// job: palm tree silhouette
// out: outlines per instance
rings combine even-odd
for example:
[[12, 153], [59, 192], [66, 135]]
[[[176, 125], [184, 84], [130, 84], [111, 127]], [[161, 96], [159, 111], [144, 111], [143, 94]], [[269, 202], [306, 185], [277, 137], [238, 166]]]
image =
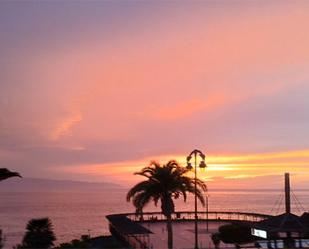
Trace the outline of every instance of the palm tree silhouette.
[[[141, 182], [132, 187], [127, 194], [127, 199], [128, 203], [131, 199], [136, 209], [136, 213], [141, 214], [143, 209], [149, 202], [154, 201], [156, 207], [160, 200], [162, 213], [166, 216], [167, 220], [168, 244], [169, 249], [173, 248], [172, 215], [175, 210], [174, 202], [173, 199], [177, 199], [182, 196], [185, 202], [187, 198], [187, 193], [195, 194], [194, 179], [185, 175], [189, 170], [179, 165], [177, 161], [171, 160], [166, 164], [161, 166], [158, 162], [152, 161], [148, 167], [143, 168], [140, 172], [134, 174], [143, 176], [147, 178], [147, 180]], [[198, 198], [204, 206], [205, 202], [202, 192], [207, 190], [206, 184], [201, 180], [197, 178], [197, 188], [196, 193]]]
[[5, 168], [0, 168], [0, 181], [13, 177], [21, 177], [21, 175], [20, 174], [16, 172], [12, 172]]
[[42, 218], [38, 219], [33, 219], [29, 221], [26, 228], [26, 232], [23, 239], [22, 244], [17, 247], [19, 249], [46, 249], [51, 248], [54, 244], [54, 242], [56, 239], [53, 229], [52, 223], [50, 219], [48, 218]]

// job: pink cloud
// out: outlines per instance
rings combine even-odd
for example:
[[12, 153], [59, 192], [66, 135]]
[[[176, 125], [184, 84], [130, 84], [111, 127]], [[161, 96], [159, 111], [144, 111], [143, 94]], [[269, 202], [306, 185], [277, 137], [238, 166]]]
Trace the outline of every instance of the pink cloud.
[[207, 97], [209, 98], [205, 97], [203, 100], [195, 98], [185, 102], [177, 103], [173, 105], [173, 104], [167, 107], [163, 107], [153, 113], [153, 117], [160, 120], [171, 120], [188, 117], [189, 116], [196, 113], [203, 111], [210, 112], [226, 104], [230, 101], [230, 98], [229, 98], [223, 94], [214, 94]]

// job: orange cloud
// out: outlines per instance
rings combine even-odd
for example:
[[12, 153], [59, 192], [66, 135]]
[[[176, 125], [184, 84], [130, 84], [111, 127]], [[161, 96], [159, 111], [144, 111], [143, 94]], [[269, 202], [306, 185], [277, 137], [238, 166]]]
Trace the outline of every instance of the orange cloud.
[[186, 117], [198, 112], [203, 111], [212, 111], [217, 108], [218, 108], [226, 103], [230, 100], [226, 95], [222, 94], [212, 94], [204, 100], [198, 99], [199, 98], [189, 100], [185, 102], [179, 103], [173, 106], [165, 107], [161, 108], [155, 112], [153, 116], [158, 119], [169, 120], [171, 120]]
[[72, 102], [70, 106], [70, 115], [63, 120], [60, 121], [56, 126], [52, 132], [51, 131], [50, 138], [52, 140], [57, 140], [64, 136], [68, 136], [72, 134], [72, 130], [75, 126], [81, 122], [83, 118], [81, 110], [81, 102], [80, 100], [76, 100]]
[[308, 158], [309, 160], [309, 150], [297, 150], [295, 151], [274, 152], [270, 153], [251, 154], [241, 155], [237, 155], [215, 156], [209, 157], [209, 162], [212, 163], [227, 163], [225, 162], [234, 163], [242, 163], [267, 161], [269, 162], [274, 160], [284, 161], [285, 164], [287, 159], [292, 159], [299, 160], [303, 158]]
[[81, 113], [75, 112], [77, 113], [73, 113], [72, 116], [69, 117], [60, 123], [52, 133], [51, 135], [51, 139], [53, 140], [57, 140], [61, 137], [70, 135], [72, 131], [72, 128], [82, 120], [82, 116]]
[[[309, 167], [309, 150], [302, 150], [298, 151], [291, 151], [275, 153], [264, 153], [253, 155], [242, 154], [236, 155], [228, 155], [216, 156], [208, 155], [206, 159], [207, 165], [206, 171], [198, 171], [199, 177], [205, 180], [210, 181], [214, 180], [219, 177], [223, 179], [232, 179], [249, 178], [258, 176], [277, 175], [281, 175], [285, 172], [290, 172], [297, 175], [298, 178], [304, 178], [309, 179], [309, 173], [304, 173], [304, 168]], [[98, 180], [107, 177], [115, 180], [121, 184], [125, 184], [138, 181], [139, 177], [133, 175], [133, 173], [148, 165], [151, 159], [155, 159], [162, 163], [164, 163], [170, 159], [175, 159], [182, 165], [186, 165], [186, 155], [159, 155], [157, 156], [143, 158], [133, 161], [123, 161], [112, 163], [68, 166], [52, 169], [63, 172], [87, 175], [95, 178]], [[301, 158], [303, 158], [301, 162], [297, 161]], [[284, 163], [280, 161], [284, 159]]]

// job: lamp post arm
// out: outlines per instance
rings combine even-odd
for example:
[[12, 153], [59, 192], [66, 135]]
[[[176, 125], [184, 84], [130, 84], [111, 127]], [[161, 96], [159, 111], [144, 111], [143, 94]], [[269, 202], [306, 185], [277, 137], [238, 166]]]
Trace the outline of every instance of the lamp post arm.
[[191, 161], [190, 160], [194, 154], [194, 156], [199, 155], [204, 161], [205, 157], [205, 154], [201, 151], [197, 149], [196, 149], [194, 150], [193, 150], [187, 158], [187, 161]]

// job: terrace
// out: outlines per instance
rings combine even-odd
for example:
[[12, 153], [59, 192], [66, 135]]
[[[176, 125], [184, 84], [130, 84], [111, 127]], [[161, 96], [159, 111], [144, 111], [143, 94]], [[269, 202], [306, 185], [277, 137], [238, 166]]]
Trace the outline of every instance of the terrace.
[[[167, 247], [166, 229], [165, 218], [160, 212], [148, 212], [141, 215], [137, 215], [133, 213], [118, 214], [106, 216], [110, 223], [111, 233], [115, 235], [132, 247], [137, 249], [152, 248], [158, 248], [163, 249]], [[256, 222], [264, 220], [273, 216], [263, 214], [240, 212], [198, 212], [198, 217], [199, 248], [215, 248], [215, 247], [211, 239], [211, 234], [217, 232], [220, 226], [235, 221], [245, 221]], [[177, 212], [173, 214], [173, 220], [174, 242], [175, 248], [181, 248], [185, 249], [193, 247], [194, 235], [194, 212], [189, 211], [187, 212]], [[234, 245], [221, 244], [220, 248], [234, 248]], [[128, 222], [132, 225], [133, 226], [128, 226]]]

